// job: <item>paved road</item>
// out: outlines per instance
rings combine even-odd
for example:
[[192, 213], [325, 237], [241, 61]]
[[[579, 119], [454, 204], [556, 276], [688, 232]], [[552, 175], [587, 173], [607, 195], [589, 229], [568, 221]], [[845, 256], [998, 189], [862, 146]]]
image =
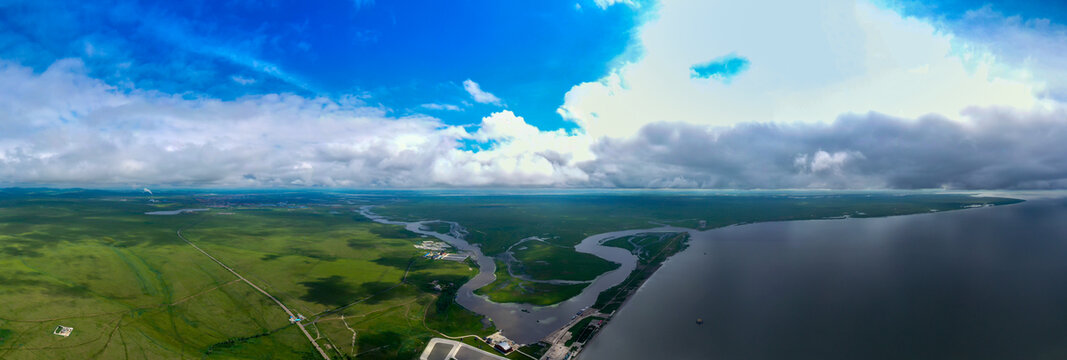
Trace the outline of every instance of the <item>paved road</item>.
[[[180, 228], [177, 232], [177, 236], [195, 249], [215, 262], [236, 276], [241, 280], [253, 288], [266, 296], [275, 302], [280, 307], [291, 317], [297, 316], [286, 306], [279, 300], [261, 288], [251, 282], [231, 268], [216, 258], [200, 248], [182, 236]], [[324, 359], [330, 360], [329, 356], [326, 353], [312, 337], [301, 322], [297, 322], [296, 324]]]
[[496, 355], [458, 341], [440, 338], [432, 338], [424, 350], [419, 359], [422, 360], [445, 360], [449, 359], [466, 360], [507, 360], [507, 358]]

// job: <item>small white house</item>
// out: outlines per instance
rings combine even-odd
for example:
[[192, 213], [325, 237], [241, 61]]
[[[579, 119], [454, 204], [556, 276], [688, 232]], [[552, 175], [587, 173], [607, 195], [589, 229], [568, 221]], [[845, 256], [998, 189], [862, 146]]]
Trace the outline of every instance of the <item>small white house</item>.
[[67, 337], [72, 333], [73, 329], [72, 327], [68, 327], [61, 325], [60, 325], [54, 330], [53, 334], [65, 337]]

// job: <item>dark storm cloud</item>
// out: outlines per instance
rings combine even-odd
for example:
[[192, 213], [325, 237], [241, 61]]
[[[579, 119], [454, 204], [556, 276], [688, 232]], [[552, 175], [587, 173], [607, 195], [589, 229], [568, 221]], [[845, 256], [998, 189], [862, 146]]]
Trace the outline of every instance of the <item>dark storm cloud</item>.
[[1024, 188], [1031, 189], [1067, 187], [1067, 114], [1063, 111], [1023, 112], [989, 108], [976, 109], [964, 113], [971, 121], [961, 122], [930, 116], [914, 120], [893, 118], [878, 114], [844, 116], [829, 124], [742, 124], [727, 128], [717, 128], [677, 123], [648, 124], [632, 139], [605, 139], [594, 147], [598, 159], [582, 165], [594, 184], [623, 187], [781, 188], [937, 188], [984, 189]]

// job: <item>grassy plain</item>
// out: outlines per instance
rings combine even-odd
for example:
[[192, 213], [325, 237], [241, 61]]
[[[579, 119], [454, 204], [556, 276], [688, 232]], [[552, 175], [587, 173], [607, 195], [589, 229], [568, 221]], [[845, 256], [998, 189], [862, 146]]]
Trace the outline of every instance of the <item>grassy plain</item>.
[[588, 285], [587, 283], [575, 284], [556, 284], [540, 283], [527, 281], [510, 276], [506, 269], [506, 264], [497, 259], [496, 264], [496, 280], [484, 287], [475, 290], [475, 294], [488, 296], [491, 301], [502, 303], [519, 303], [543, 306], [559, 303], [577, 295]]
[[[420, 259], [412, 244], [421, 238], [399, 227], [372, 223], [343, 206], [321, 204], [303, 197], [310, 206], [278, 205], [276, 200], [252, 195], [224, 209], [172, 216], [148, 216], [146, 211], [201, 207], [218, 202], [218, 196], [176, 195], [152, 204], [141, 194], [92, 191], [0, 190], [0, 359], [71, 358], [211, 358], [318, 358], [305, 336], [289, 322], [279, 307], [176, 237], [175, 232], [181, 227], [185, 236], [315, 323], [307, 328], [334, 358], [411, 358], [418, 354], [439, 325], [444, 332], [488, 334], [496, 330], [483, 325], [480, 317], [437, 295], [430, 282], [457, 287], [476, 272], [463, 263]], [[67, 339], [50, 333], [58, 325], [75, 327]]]
[[539, 343], [530, 344], [522, 347], [518, 350], [536, 358], [540, 358], [548, 351], [549, 347], [548, 343], [542, 342], [537, 342]]
[[564, 280], [585, 281], [594, 280], [597, 275], [619, 268], [619, 264], [606, 261], [601, 258], [591, 254], [577, 252], [571, 247], [538, 241], [527, 241], [512, 249], [513, 254], [518, 263], [513, 265], [513, 269], [521, 272], [536, 280]]

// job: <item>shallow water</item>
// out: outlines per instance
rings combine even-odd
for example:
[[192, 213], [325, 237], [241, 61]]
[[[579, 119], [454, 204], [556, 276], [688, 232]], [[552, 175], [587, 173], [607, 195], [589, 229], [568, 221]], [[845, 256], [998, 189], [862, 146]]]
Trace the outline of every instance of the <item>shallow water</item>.
[[1067, 199], [1047, 199], [1006, 206], [884, 218], [804, 221], [751, 224], [696, 233], [689, 248], [671, 258], [640, 289], [580, 355], [583, 360], [624, 359], [1067, 359]]

